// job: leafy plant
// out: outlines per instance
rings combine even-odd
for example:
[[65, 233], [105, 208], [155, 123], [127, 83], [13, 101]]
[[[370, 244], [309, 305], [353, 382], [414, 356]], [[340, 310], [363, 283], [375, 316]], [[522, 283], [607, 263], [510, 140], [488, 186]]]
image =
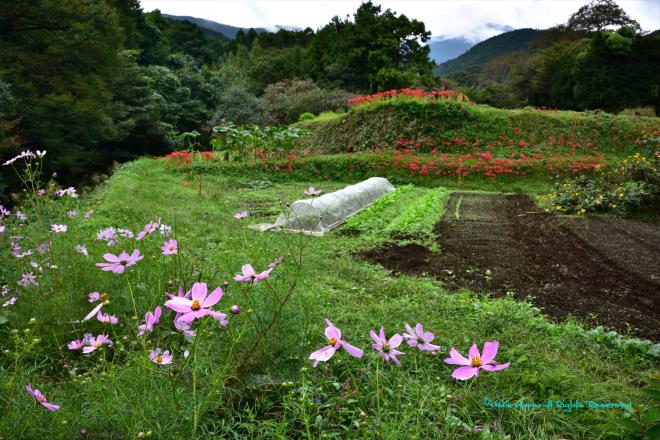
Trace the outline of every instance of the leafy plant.
[[657, 440], [660, 436], [660, 382], [657, 376], [653, 378], [643, 379], [645, 386], [640, 390], [654, 401], [654, 404], [648, 407], [635, 405], [632, 409], [627, 410], [625, 416], [614, 419], [612, 423], [613, 427], [613, 431], [609, 433], [613, 438], [623, 438], [627, 440]]

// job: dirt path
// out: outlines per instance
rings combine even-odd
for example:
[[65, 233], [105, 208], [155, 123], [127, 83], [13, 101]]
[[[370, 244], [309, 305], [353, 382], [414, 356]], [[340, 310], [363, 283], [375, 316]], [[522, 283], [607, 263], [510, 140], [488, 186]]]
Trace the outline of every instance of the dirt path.
[[533, 303], [554, 319], [562, 319], [571, 315], [593, 324], [602, 324], [627, 334], [629, 323], [633, 335], [660, 341], [660, 224], [600, 217], [562, 218], [543, 214], [528, 196], [473, 193], [454, 193], [449, 200], [445, 216], [435, 227], [442, 252], [435, 254], [418, 245], [377, 249], [363, 255], [369, 260], [399, 273], [418, 274], [425, 272], [441, 279], [452, 289], [466, 288], [476, 292], [489, 292], [500, 296], [510, 291], [520, 298], [534, 296]]

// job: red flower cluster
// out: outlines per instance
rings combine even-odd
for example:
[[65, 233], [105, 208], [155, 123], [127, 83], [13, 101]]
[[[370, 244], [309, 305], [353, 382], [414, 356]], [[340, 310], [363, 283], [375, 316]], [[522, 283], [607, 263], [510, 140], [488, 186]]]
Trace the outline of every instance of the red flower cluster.
[[348, 100], [348, 104], [356, 104], [375, 101], [397, 97], [409, 97], [421, 99], [446, 99], [453, 98], [465, 103], [469, 100], [465, 96], [452, 90], [447, 89], [443, 90], [435, 90], [428, 92], [418, 89], [413, 89], [405, 88], [403, 89], [395, 89], [374, 94], [355, 97]]
[[187, 151], [183, 150], [170, 153], [164, 156], [165, 160], [165, 167], [168, 168], [177, 168], [175, 169], [183, 168], [187, 169], [192, 161], [193, 157], [195, 158], [199, 157], [205, 160], [212, 160], [214, 156], [213, 157], [213, 152], [209, 151], [196, 152], [194, 155]]

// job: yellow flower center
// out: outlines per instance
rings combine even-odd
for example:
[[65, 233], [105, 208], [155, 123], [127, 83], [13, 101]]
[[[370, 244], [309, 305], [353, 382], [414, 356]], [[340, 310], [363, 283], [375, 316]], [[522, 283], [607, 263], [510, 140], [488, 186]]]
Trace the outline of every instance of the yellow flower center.
[[191, 309], [194, 311], [196, 311], [200, 309], [201, 307], [201, 305], [199, 301], [198, 300], [194, 300], [191, 306]]
[[474, 367], [478, 367], [482, 366], [482, 362], [479, 356], [476, 356], [471, 359], [471, 366]]
[[36, 399], [41, 403], [42, 403], [46, 401], [45, 397], [44, 396], [40, 396]]
[[170, 251], [174, 250], [174, 248], [171, 244], [168, 248]]
[[332, 346], [336, 345], [337, 341], [337, 339], [335, 338], [330, 338], [328, 341], [328, 343]]
[[108, 300], [109, 298], [107, 293], [102, 293], [100, 296], [100, 300], [104, 302]]
[[94, 342], [92, 345], [97, 348], [101, 346], [102, 344], [99, 342]]
[[155, 362], [160, 364], [161, 363], [163, 362], [163, 359], [161, 355], [159, 355], [155, 358]]

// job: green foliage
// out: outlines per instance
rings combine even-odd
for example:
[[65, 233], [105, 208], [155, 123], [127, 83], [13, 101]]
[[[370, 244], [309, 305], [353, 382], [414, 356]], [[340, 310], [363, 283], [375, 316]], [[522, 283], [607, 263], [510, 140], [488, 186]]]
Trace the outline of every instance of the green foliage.
[[10, 84], [17, 112], [20, 116], [17, 127], [25, 141], [56, 153], [53, 167], [58, 168], [63, 176], [75, 175], [99, 162], [102, 155], [97, 149], [102, 143], [116, 139], [118, 132], [111, 115], [112, 104], [111, 85], [119, 70], [118, 50], [122, 41], [122, 30], [119, 25], [117, 12], [106, 2], [88, 2], [80, 0], [53, 1], [41, 0], [33, 2], [9, 2], [3, 5], [4, 21], [7, 25], [3, 26], [0, 36], [0, 51], [3, 55], [0, 64], [2, 79]]
[[262, 98], [269, 113], [271, 124], [279, 124], [296, 122], [300, 114], [307, 112], [314, 114], [318, 114], [324, 111], [345, 111], [348, 107], [347, 101], [353, 95], [340, 90], [327, 90], [319, 88], [316, 84], [308, 80], [289, 80], [268, 85]]
[[422, 76], [430, 74], [432, 65], [428, 58], [431, 49], [422, 43], [429, 40], [430, 35], [422, 22], [410, 19], [403, 15], [398, 16], [389, 9], [382, 12], [382, 8], [369, 1], [361, 4], [354, 16], [354, 22], [349, 19], [343, 20], [338, 17], [333, 18], [332, 22], [319, 30], [310, 45], [310, 54], [316, 61], [316, 72], [313, 78], [322, 85], [338, 86], [353, 91], [367, 90], [373, 92], [377, 91], [377, 76], [381, 69], [394, 69], [402, 73], [407, 72]]
[[240, 124], [248, 124], [265, 125], [269, 119], [269, 112], [264, 102], [252, 94], [245, 88], [239, 85], [231, 85], [219, 95], [217, 107], [212, 119], [212, 123], [217, 124], [227, 121], [231, 121]]
[[222, 160], [228, 160], [245, 159], [249, 150], [255, 157], [275, 152], [281, 153], [291, 151], [296, 148], [298, 140], [306, 131], [297, 127], [284, 127], [270, 126], [262, 130], [257, 126], [252, 124], [247, 126], [236, 126], [229, 122], [211, 129], [213, 133], [210, 144], [214, 151], [222, 154]]
[[[144, 159], [125, 165], [89, 199], [57, 199], [24, 227], [10, 221], [11, 233], [26, 234], [21, 244], [51, 242], [52, 251], [37, 257], [58, 267], [45, 267], [41, 284], [23, 292], [15, 304], [0, 310], [0, 336], [4, 342], [0, 357], [0, 431], [11, 438], [76, 438], [85, 427], [89, 437], [128, 438], [321, 438], [473, 438], [603, 439], [617, 411], [501, 410], [484, 409], [484, 400], [537, 402], [540, 397], [558, 394], [561, 398], [609, 402], [632, 401], [643, 410], [644, 421], [652, 420], [650, 386], [639, 387], [633, 384], [654, 374], [657, 359], [609, 345], [571, 321], [552, 324], [529, 304], [507, 297], [496, 299], [467, 292], [447, 292], [439, 282], [425, 277], [395, 276], [354, 256], [365, 244], [365, 235], [335, 233], [320, 237], [261, 233], [245, 227], [245, 222], [269, 222], [310, 183], [329, 192], [345, 185], [337, 181], [264, 181], [262, 177], [211, 174], [202, 194], [181, 184], [186, 174], [163, 172], [162, 160]], [[167, 310], [151, 335], [137, 339], [128, 279], [140, 314], [165, 300], [166, 280], [208, 281], [214, 288], [237, 273], [246, 261], [260, 269], [281, 254], [286, 258], [271, 274], [269, 282], [278, 293], [295, 283], [296, 289], [277, 330], [261, 338], [252, 329], [251, 317], [268, 317], [271, 293], [263, 282], [253, 285], [229, 284], [217, 310], [235, 303], [244, 307], [241, 315], [232, 315], [227, 329], [207, 322], [186, 362], [183, 352], [189, 345], [173, 328]], [[179, 256], [161, 256], [158, 231], [138, 243], [146, 257], [120, 274], [103, 273], [94, 264], [109, 247], [93, 240], [98, 229], [111, 225], [137, 229], [156, 217], [174, 225], [180, 251]], [[372, 349], [368, 330], [383, 325], [388, 335], [403, 331], [402, 322], [423, 323], [443, 348], [436, 358], [403, 345], [402, 367], [387, 367]], [[470, 385], [451, 379], [452, 368], [441, 361], [450, 346], [464, 353], [473, 342], [499, 340], [498, 362], [512, 362], [506, 371], [483, 374]], [[418, 198], [426, 198], [434, 190], [398, 187], [399, 195], [364, 218], [363, 229], [387, 228], [389, 223], [432, 225], [431, 215], [403, 215], [412, 221], [398, 221], [398, 214], [417, 212]], [[339, 351], [331, 361], [311, 369], [307, 356], [324, 345], [323, 318], [330, 318], [348, 342], [366, 350], [360, 361]], [[103, 308], [121, 319], [111, 330], [99, 322], [76, 322], [91, 309], [85, 294], [100, 289], [107, 291], [111, 301]], [[65, 346], [89, 329], [109, 332], [115, 344], [83, 357]], [[2, 278], [11, 280], [27, 261], [11, 257], [8, 251], [0, 253]], [[146, 353], [155, 345], [174, 352], [174, 366], [158, 366], [149, 361]], [[49, 413], [24, 391], [28, 381], [44, 392], [48, 399], [63, 409]], [[95, 212], [90, 220], [66, 217], [67, 209], [85, 210], [93, 202]], [[67, 234], [48, 233], [50, 223], [69, 223]], [[75, 244], [88, 245], [89, 259], [73, 251]], [[245, 208], [251, 216], [238, 222], [232, 215]], [[254, 357], [249, 341], [263, 339]], [[296, 264], [300, 242], [305, 246], [301, 265]], [[241, 369], [235, 361], [253, 360]]]
[[627, 439], [636, 440], [656, 440], [660, 435], [660, 382], [657, 375], [653, 378], [643, 379], [643, 386], [642, 391], [652, 399], [653, 404], [647, 407], [635, 408], [627, 411], [624, 417], [615, 418], [612, 422], [612, 431], [608, 434], [613, 438], [622, 438], [618, 436], [623, 436]]
[[308, 112], [304, 112], [299, 115], [298, 120], [300, 122], [304, 121], [313, 120], [315, 117], [316, 116], [312, 113]]
[[527, 50], [530, 46], [544, 31], [527, 28], [504, 33], [490, 38], [477, 44], [460, 56], [439, 65], [433, 72], [439, 75], [447, 75], [465, 70], [473, 66], [481, 65], [502, 56], [506, 56], [510, 53]]
[[583, 6], [575, 13], [570, 17], [565, 27], [570, 30], [575, 31], [599, 31], [609, 26], [628, 26], [639, 31], [641, 29], [639, 23], [629, 17], [622, 8], [618, 6], [614, 0], [592, 0], [591, 2]]
[[[510, 51], [498, 56], [496, 50], [486, 50], [485, 45], [491, 41], [513, 39], [516, 30], [478, 44], [461, 57], [441, 65], [438, 72], [452, 68], [450, 77], [466, 88], [466, 93], [477, 101], [504, 108], [532, 105], [541, 107], [578, 110], [595, 109], [618, 112], [625, 108], [644, 106], [659, 106], [657, 75], [647, 74], [660, 69], [660, 39], [655, 34], [639, 35], [639, 25], [631, 19], [612, 0], [592, 1], [571, 17], [568, 24], [541, 31], [532, 43], [520, 48], [517, 54]], [[620, 26], [616, 32], [604, 30], [612, 26]], [[475, 55], [483, 53], [486, 58], [479, 60]]]
[[[547, 112], [524, 110], [506, 111], [478, 105], [474, 106], [446, 101], [431, 103], [400, 99], [372, 103], [334, 117], [320, 118], [300, 123], [309, 132], [300, 142], [320, 152], [339, 152], [372, 150], [384, 145], [394, 145], [399, 139], [420, 141], [428, 137], [438, 143], [451, 142], [456, 138], [473, 141], [476, 137], [481, 145], [500, 142], [500, 136], [511, 137], [514, 143], [524, 140], [530, 145], [544, 145], [548, 143], [548, 132], [583, 145], [589, 143], [596, 145], [603, 151], [613, 151], [620, 157], [635, 150], [634, 143], [642, 130], [657, 127], [657, 121], [652, 119], [620, 117], [604, 114], [593, 115], [570, 112]], [[438, 151], [443, 151], [439, 145]]]
[[654, 152], [645, 156], [639, 153], [623, 160], [612, 169], [604, 170], [592, 177], [580, 176], [557, 185], [555, 192], [539, 198], [540, 203], [544, 206], [546, 211], [561, 214], [583, 214], [587, 212], [610, 212], [625, 216], [647, 211], [657, 211], [660, 201], [660, 154]]

